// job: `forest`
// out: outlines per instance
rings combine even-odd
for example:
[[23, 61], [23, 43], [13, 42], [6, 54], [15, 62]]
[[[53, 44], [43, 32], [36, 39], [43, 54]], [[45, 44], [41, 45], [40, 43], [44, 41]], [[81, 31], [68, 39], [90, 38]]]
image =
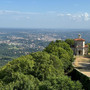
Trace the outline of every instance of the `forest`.
[[63, 41], [57, 40], [54, 43], [53, 41], [42, 51], [35, 52], [25, 56], [22, 56], [11, 61], [10, 61], [4, 66], [0, 68], [0, 90], [83, 90], [83, 86], [82, 85], [79, 81], [75, 81], [71, 80], [71, 78], [67, 74], [73, 70], [72, 63], [74, 60], [73, 56], [73, 52], [71, 48], [70, 49], [70, 45]]

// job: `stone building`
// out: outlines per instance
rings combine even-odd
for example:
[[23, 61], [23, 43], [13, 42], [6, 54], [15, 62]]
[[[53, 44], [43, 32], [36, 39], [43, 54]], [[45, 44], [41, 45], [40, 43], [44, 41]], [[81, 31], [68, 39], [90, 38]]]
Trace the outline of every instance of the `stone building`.
[[85, 39], [81, 38], [81, 35], [79, 34], [78, 38], [74, 39], [74, 47], [72, 48], [74, 52], [74, 55], [87, 55], [88, 53], [88, 45], [85, 44]]

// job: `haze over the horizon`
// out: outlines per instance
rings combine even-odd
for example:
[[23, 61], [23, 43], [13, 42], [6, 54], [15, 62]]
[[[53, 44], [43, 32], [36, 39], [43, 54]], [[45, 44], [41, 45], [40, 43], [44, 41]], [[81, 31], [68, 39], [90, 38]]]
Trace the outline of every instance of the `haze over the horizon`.
[[90, 29], [90, 0], [0, 0], [0, 27], [8, 28], [85, 28]]

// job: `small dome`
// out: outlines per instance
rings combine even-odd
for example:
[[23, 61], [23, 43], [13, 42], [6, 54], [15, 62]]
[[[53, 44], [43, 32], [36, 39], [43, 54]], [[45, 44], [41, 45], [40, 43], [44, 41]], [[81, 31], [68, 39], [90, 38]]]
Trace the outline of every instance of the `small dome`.
[[81, 34], [80, 35], [79, 33], [78, 38], [81, 38]]

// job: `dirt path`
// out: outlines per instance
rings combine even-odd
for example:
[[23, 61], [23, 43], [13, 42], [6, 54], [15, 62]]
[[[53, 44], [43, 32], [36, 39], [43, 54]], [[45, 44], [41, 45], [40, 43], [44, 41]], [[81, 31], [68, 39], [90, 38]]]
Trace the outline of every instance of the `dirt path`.
[[74, 62], [73, 61], [73, 66], [82, 73], [88, 76], [89, 78], [90, 76], [90, 55], [86, 56], [88, 57], [81, 56], [77, 56], [74, 58], [76, 58]]

